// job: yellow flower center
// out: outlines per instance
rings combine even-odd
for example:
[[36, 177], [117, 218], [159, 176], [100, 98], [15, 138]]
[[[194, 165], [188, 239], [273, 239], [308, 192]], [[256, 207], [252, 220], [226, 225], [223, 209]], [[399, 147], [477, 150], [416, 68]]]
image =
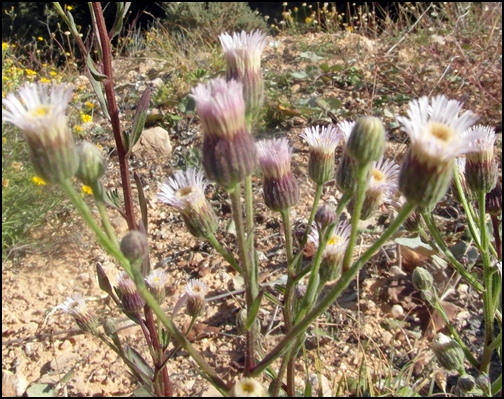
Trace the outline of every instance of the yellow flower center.
[[53, 106], [51, 105], [42, 105], [28, 111], [29, 115], [33, 116], [34, 117], [43, 117], [51, 113], [53, 108]]
[[333, 235], [328, 241], [327, 245], [336, 245], [342, 242], [342, 238], [338, 235]]
[[435, 122], [431, 122], [429, 125], [429, 133], [440, 141], [446, 146], [454, 138], [455, 134], [452, 129], [451, 129], [446, 125], [441, 123]]
[[385, 179], [385, 175], [379, 170], [377, 169], [373, 169], [371, 173], [371, 174], [375, 181], [383, 181]]
[[180, 198], [187, 196], [191, 194], [192, 194], [193, 190], [191, 186], [186, 186], [188, 187], [184, 187], [178, 190], [177, 191], [175, 195]]

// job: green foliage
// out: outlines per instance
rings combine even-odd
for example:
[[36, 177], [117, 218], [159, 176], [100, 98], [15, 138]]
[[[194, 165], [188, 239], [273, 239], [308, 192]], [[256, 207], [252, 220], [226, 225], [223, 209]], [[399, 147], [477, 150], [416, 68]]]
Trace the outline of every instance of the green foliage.
[[249, 31], [257, 29], [262, 30], [266, 30], [266, 24], [262, 18], [254, 13], [245, 2], [164, 2], [160, 4], [167, 14], [166, 20], [164, 22], [169, 31], [192, 32], [197, 32], [205, 39], [211, 41], [217, 41], [219, 34], [225, 31]]

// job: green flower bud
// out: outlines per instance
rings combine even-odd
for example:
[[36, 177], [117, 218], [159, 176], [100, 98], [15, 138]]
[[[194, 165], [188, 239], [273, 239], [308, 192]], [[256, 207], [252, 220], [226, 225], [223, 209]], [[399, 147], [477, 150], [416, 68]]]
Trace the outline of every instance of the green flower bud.
[[448, 370], [457, 370], [461, 375], [465, 373], [464, 368], [464, 362], [465, 356], [463, 350], [457, 342], [451, 338], [439, 332], [434, 338], [432, 344], [432, 348], [438, 361], [441, 366]]
[[102, 177], [106, 169], [106, 161], [100, 150], [93, 144], [88, 142], [83, 142], [78, 146], [77, 150], [79, 158], [79, 167], [75, 176], [84, 184], [93, 187], [96, 182]]
[[412, 275], [412, 282], [414, 287], [419, 291], [431, 291], [433, 286], [433, 277], [431, 273], [425, 269], [421, 267], [416, 267]]
[[126, 236], [122, 239], [120, 244], [120, 248], [122, 252], [132, 265], [136, 265], [142, 262], [148, 252], [148, 241], [146, 235], [137, 230], [133, 230], [128, 232]]
[[385, 148], [385, 131], [382, 123], [380, 119], [375, 117], [365, 116], [357, 120], [348, 140], [346, 148], [350, 156], [360, 165], [365, 165], [378, 160], [383, 156]]

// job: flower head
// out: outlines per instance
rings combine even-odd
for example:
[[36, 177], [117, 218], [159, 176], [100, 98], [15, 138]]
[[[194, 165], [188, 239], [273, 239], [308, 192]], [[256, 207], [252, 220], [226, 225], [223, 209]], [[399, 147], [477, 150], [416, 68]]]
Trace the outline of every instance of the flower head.
[[163, 302], [165, 297], [165, 285], [167, 281], [168, 277], [167, 273], [160, 269], [155, 269], [145, 278], [145, 282], [147, 286], [160, 305]]
[[83, 331], [93, 333], [97, 332], [98, 322], [96, 317], [88, 308], [81, 294], [74, 294], [66, 299], [60, 307], [64, 312], [72, 316], [76, 321], [78, 325]]
[[351, 158], [346, 149], [346, 144], [354, 127], [357, 122], [346, 120], [338, 123], [338, 131], [342, 134], [342, 138], [345, 144], [339, 164], [336, 173], [336, 184], [339, 190], [343, 192], [354, 192], [356, 185], [356, 180], [354, 176], [353, 165], [355, 162], [352, 157]]
[[145, 305], [145, 301], [138, 291], [136, 286], [134, 282], [127, 273], [123, 271], [118, 274], [116, 278], [117, 282], [117, 290], [125, 313], [131, 316], [136, 317], [138, 313], [142, 311], [142, 310]]
[[411, 146], [401, 167], [399, 183], [400, 189], [409, 202], [428, 208], [434, 206], [446, 192], [452, 178], [454, 158], [461, 155], [474, 151], [468, 143], [481, 136], [480, 132], [462, 137], [462, 133], [479, 118], [469, 110], [459, 115], [463, 104], [454, 100], [448, 100], [445, 96], [441, 95], [432, 99], [425, 97], [409, 102], [408, 117], [396, 117], [405, 132], [410, 136]]
[[32, 162], [37, 174], [49, 183], [57, 183], [73, 177], [78, 167], [78, 159], [72, 135], [67, 123], [65, 113], [72, 95], [72, 88], [64, 85], [51, 86], [40, 83], [24, 84], [19, 90], [18, 96], [10, 92], [2, 102], [5, 107], [3, 111], [3, 120], [17, 126], [23, 133], [27, 141]]
[[238, 381], [235, 385], [231, 391], [229, 396], [236, 397], [267, 397], [268, 395], [266, 390], [256, 379], [245, 377]]
[[466, 154], [466, 166], [465, 175], [468, 186], [475, 192], [481, 191], [488, 193], [494, 188], [497, 181], [498, 173], [498, 168], [494, 156], [495, 130], [489, 126], [477, 125], [468, 129], [463, 133], [463, 137], [477, 134], [476, 138], [468, 144], [474, 151]]
[[264, 86], [261, 68], [261, 55], [266, 45], [266, 35], [258, 30], [248, 33], [244, 31], [230, 35], [226, 32], [218, 36], [222, 45], [227, 66], [226, 77], [228, 81], [233, 79], [243, 83], [243, 96], [245, 101], [247, 118], [251, 120], [257, 117], [264, 101]]
[[335, 150], [342, 136], [334, 126], [330, 125], [325, 127], [318, 126], [306, 128], [304, 133], [300, 135], [302, 136], [310, 146], [310, 154], [308, 170], [311, 179], [318, 184], [323, 184], [333, 178], [335, 162], [334, 160], [335, 154]]
[[[351, 226], [347, 221], [340, 221], [336, 226], [326, 244], [322, 257], [322, 261], [319, 272], [320, 272], [321, 282], [325, 282], [333, 280], [341, 275], [342, 269], [341, 269], [344, 257], [349, 241]], [[320, 244], [320, 239], [319, 230], [315, 222], [309, 235], [310, 240], [318, 247]]]
[[266, 205], [271, 209], [275, 211], [279, 211], [290, 207], [296, 205], [299, 199], [299, 191], [297, 183], [292, 174], [291, 169], [291, 154], [289, 144], [285, 137], [280, 139], [273, 139], [260, 141], [256, 144], [259, 162], [264, 176], [263, 185], [263, 193]]
[[248, 131], [245, 116], [245, 105], [242, 90], [242, 83], [232, 80], [228, 82], [219, 78], [211, 81], [206, 85], [200, 84], [192, 90], [192, 96], [196, 102], [198, 114], [204, 129], [203, 156], [203, 166], [208, 178], [218, 183], [226, 189], [231, 189], [245, 177], [251, 174], [257, 165], [256, 150], [253, 138]]
[[206, 237], [216, 231], [217, 227], [217, 217], [207, 200], [204, 194], [207, 183], [202, 172], [195, 169], [189, 169], [185, 172], [178, 170], [172, 178], [168, 178], [167, 182], [161, 185], [160, 191], [157, 195], [159, 200], [172, 206], [179, 210], [188, 229], [196, 237]]
[[204, 302], [208, 289], [207, 285], [203, 281], [199, 279], [190, 279], [187, 284], [186, 288], [187, 302], [187, 310], [188, 314], [192, 317], [196, 317], [200, 315], [203, 311], [205, 302]]
[[[373, 216], [380, 206], [398, 190], [398, 184], [399, 166], [391, 160], [381, 158], [380, 160], [373, 162], [371, 169], [370, 177], [363, 204], [360, 217], [361, 220], [366, 220]], [[349, 208], [352, 208], [353, 201], [350, 201]]]

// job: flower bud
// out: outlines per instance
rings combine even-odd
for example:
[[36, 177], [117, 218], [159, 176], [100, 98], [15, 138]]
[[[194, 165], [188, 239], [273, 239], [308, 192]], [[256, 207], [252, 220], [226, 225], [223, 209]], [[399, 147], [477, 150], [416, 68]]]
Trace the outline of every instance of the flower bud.
[[460, 374], [464, 374], [464, 360], [465, 358], [463, 350], [457, 342], [451, 338], [441, 333], [438, 333], [433, 340], [432, 344], [432, 348], [437, 359], [440, 365], [449, 371], [453, 370], [457, 370]]
[[467, 393], [473, 390], [476, 384], [475, 381], [474, 377], [468, 374], [460, 375], [457, 381], [457, 386], [463, 393]]
[[491, 385], [490, 387], [491, 382], [489, 376], [485, 373], [481, 373], [476, 379], [476, 386], [483, 392], [486, 397], [490, 397]]
[[498, 180], [495, 186], [490, 192], [488, 192], [485, 198], [485, 208], [487, 212], [491, 215], [495, 216], [499, 216], [502, 212], [502, 185]]
[[355, 191], [356, 187], [356, 180], [355, 176], [354, 167], [355, 162], [350, 156], [346, 150], [344, 150], [342, 155], [340, 161], [336, 174], [336, 184], [339, 190], [345, 193], [350, 192], [351, 193]]
[[107, 336], [115, 336], [117, 333], [117, 326], [113, 318], [106, 318], [103, 322], [103, 327], [105, 332]]
[[335, 208], [329, 205], [326, 204], [320, 207], [319, 207], [315, 215], [315, 221], [321, 229], [322, 230], [323, 230], [331, 224], [335, 222], [336, 220]]
[[380, 119], [375, 117], [366, 116], [358, 119], [351, 133], [347, 143], [347, 150], [350, 156], [360, 165], [365, 165], [377, 160], [383, 156], [385, 148], [385, 131], [382, 123]]
[[127, 233], [122, 239], [120, 244], [120, 248], [122, 252], [132, 265], [140, 264], [148, 253], [148, 241], [146, 235], [136, 230], [132, 230]]
[[425, 269], [421, 267], [416, 267], [412, 275], [412, 282], [414, 287], [419, 291], [431, 291], [433, 286], [433, 277], [431, 273]]
[[116, 278], [118, 286], [117, 289], [123, 308], [126, 314], [135, 316], [142, 311], [145, 305], [145, 301], [138, 291], [134, 281], [130, 278], [126, 272], [120, 272]]
[[77, 148], [79, 159], [79, 167], [76, 173], [76, 177], [84, 184], [93, 187], [95, 184], [103, 175], [106, 169], [106, 161], [100, 150], [93, 144], [88, 142], [82, 142]]

